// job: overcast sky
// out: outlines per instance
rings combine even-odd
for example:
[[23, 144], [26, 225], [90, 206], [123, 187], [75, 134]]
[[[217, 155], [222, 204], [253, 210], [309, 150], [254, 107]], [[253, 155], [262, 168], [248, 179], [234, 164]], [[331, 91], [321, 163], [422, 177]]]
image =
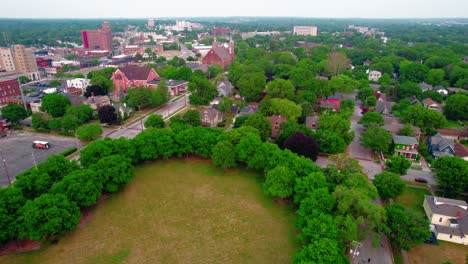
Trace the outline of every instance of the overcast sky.
[[433, 18], [468, 17], [468, 0], [234, 0], [230, 1], [224, 0], [95, 0], [2, 0], [0, 6], [0, 17], [17, 18], [143, 18], [176, 17], [237, 16], [268, 16], [349, 18], [353, 17], [366, 18]]

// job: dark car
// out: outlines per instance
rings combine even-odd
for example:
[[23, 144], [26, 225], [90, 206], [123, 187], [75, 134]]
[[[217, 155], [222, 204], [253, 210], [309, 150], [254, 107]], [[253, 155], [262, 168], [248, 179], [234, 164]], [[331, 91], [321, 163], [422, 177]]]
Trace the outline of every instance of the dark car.
[[426, 179], [422, 178], [415, 178], [416, 183], [417, 182], [426, 183], [428, 182]]

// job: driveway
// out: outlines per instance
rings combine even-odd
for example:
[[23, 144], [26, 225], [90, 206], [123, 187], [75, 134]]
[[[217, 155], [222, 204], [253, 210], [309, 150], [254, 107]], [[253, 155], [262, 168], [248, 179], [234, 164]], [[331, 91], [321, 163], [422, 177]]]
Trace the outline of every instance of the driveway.
[[401, 178], [407, 181], [414, 182], [414, 179], [417, 178], [423, 178], [427, 180], [429, 185], [437, 185], [437, 181], [436, 181], [434, 173], [433, 173], [429, 171], [417, 170], [409, 169], [406, 175]]
[[[35, 162], [38, 164], [44, 161], [51, 155], [61, 153], [70, 148], [78, 146], [78, 140], [75, 138], [33, 133], [20, 131], [13, 131], [11, 135], [0, 139], [0, 147], [5, 161], [5, 165], [0, 159], [0, 186], [3, 187], [8, 185], [7, 171], [12, 181], [16, 180], [16, 175], [34, 166]], [[45, 141], [50, 143], [50, 148], [46, 150], [32, 148], [32, 142], [36, 140]]]

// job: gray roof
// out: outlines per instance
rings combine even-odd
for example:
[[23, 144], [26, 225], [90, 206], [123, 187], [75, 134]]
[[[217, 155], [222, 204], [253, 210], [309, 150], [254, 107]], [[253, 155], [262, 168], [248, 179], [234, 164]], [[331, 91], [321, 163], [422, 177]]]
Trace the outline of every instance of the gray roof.
[[422, 82], [423, 83], [419, 83], [419, 85], [423, 91], [431, 90], [433, 87], [432, 85]]
[[418, 142], [416, 138], [414, 137], [405, 136], [397, 135], [393, 135], [393, 140], [395, 144], [412, 145], [418, 144]]
[[392, 108], [392, 106], [396, 103], [386, 101], [384, 100], [378, 99], [375, 107], [375, 111], [381, 113], [385, 114], [389, 114], [391, 112]]
[[468, 210], [467, 212], [468, 205], [465, 201], [445, 198], [425, 195], [425, 199], [431, 209], [432, 213], [438, 214], [451, 217], [468, 217]]
[[246, 107], [242, 108], [239, 114], [239, 116], [247, 115], [256, 113], [256, 111], [253, 107], [249, 106], [244, 106]]
[[232, 88], [233, 88], [232, 84], [228, 81], [227, 80], [218, 83], [217, 88], [218, 93], [223, 95], [226, 96], [230, 95], [232, 92]]
[[444, 137], [439, 133], [438, 133], [430, 138], [431, 145], [435, 151], [441, 151], [447, 148], [448, 147], [452, 149], [454, 152], [454, 144], [453, 140], [451, 141]]

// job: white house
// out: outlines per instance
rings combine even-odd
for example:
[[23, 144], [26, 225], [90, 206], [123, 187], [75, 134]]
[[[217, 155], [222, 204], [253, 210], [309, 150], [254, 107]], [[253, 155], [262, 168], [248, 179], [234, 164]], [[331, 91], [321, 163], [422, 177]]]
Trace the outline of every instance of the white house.
[[368, 75], [368, 80], [372, 81], [376, 81], [376, 82], [382, 77], [382, 73], [379, 71], [374, 71], [376, 70], [369, 71], [369, 70], [367, 71]]
[[438, 86], [433, 87], [432, 91], [433, 90], [444, 96], [447, 96], [448, 94], [448, 90], [444, 88], [445, 87], [438, 85], [440, 86]]
[[84, 91], [86, 88], [86, 87], [90, 85], [90, 81], [89, 79], [79, 78], [74, 78], [76, 79], [67, 80], [67, 88], [78, 88]]

